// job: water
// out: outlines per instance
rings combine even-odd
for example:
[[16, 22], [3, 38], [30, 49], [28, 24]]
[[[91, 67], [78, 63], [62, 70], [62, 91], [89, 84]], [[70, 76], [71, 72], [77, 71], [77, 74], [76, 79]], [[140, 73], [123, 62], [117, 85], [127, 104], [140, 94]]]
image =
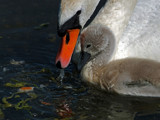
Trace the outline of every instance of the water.
[[[54, 63], [60, 40], [56, 35], [57, 16], [59, 1], [57, 0], [37, 0], [31, 1], [25, 0], [21, 1], [17, 0], [12, 1], [8, 0], [0, 1], [0, 73], [0, 120], [66, 120], [160, 120], [160, 105], [159, 98], [127, 97], [105, 93], [89, 86], [81, 81], [78, 74], [74, 72], [74, 68], [71, 64], [65, 71], [65, 76], [63, 79], [63, 85], [60, 80], [55, 79], [59, 76], [60, 71], [56, 68]], [[34, 91], [27, 93], [17, 93], [20, 86], [25, 86], [34, 87]]]

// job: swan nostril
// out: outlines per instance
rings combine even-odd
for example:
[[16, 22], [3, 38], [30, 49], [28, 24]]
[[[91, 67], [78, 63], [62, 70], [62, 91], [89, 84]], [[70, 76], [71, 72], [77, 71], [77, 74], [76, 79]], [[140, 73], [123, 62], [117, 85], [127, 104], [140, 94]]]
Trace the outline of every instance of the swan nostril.
[[69, 33], [67, 31], [66, 38], [66, 44], [68, 44], [70, 39]]
[[56, 64], [56, 67], [60, 69], [62, 69], [60, 61], [59, 60]]

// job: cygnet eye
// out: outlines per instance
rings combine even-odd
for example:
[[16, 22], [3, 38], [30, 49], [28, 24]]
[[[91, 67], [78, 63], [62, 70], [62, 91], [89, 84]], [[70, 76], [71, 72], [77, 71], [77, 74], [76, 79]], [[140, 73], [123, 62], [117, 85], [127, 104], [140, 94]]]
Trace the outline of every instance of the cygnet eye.
[[89, 44], [85, 47], [88, 48], [92, 47], [91, 46], [91, 44]]

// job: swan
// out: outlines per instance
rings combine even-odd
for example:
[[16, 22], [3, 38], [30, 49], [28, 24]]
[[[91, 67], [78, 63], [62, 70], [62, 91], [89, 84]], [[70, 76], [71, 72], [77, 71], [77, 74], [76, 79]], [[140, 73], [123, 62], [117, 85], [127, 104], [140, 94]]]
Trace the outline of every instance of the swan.
[[[90, 82], [94, 84], [98, 84], [101, 88], [106, 90], [113, 91], [120, 94], [136, 95], [145, 96], [159, 96], [159, 88], [158, 90], [159, 82], [159, 67], [160, 55], [159, 57], [160, 49], [160, 42], [159, 38], [160, 32], [160, 13], [158, 12], [160, 9], [160, 3], [155, 0], [112, 0], [107, 1], [103, 8], [99, 12], [91, 24], [86, 28], [82, 30], [87, 21], [91, 16], [96, 8], [100, 0], [79, 0], [75, 1], [71, 0], [61, 0], [61, 5], [59, 17], [58, 34], [63, 37], [61, 47], [58, 52], [56, 59], [56, 64], [59, 68], [63, 68], [67, 67], [69, 63], [75, 46], [79, 35], [81, 40], [77, 45], [77, 47], [75, 50], [76, 54], [81, 54], [81, 57], [76, 58], [78, 66], [81, 70], [81, 75], [83, 79]], [[88, 58], [84, 57], [84, 53], [89, 53]], [[102, 76], [106, 76], [106, 80], [103, 80]], [[129, 88], [130, 84], [135, 87]], [[86, 48], [91, 49], [88, 52]], [[141, 73], [136, 76], [135, 72], [136, 73]]]
[[110, 29], [108, 29], [102, 25], [96, 24], [92, 25], [91, 25], [85, 29], [81, 35], [80, 39], [81, 49], [81, 56], [79, 59], [78, 68], [81, 69], [81, 74], [82, 80], [83, 80], [90, 83], [99, 88], [106, 91], [123, 95], [141, 96], [160, 97], [160, 63], [154, 60], [152, 60], [141, 58], [131, 58], [131, 57], [119, 59], [109, 60], [113, 54], [116, 40], [113, 34]]

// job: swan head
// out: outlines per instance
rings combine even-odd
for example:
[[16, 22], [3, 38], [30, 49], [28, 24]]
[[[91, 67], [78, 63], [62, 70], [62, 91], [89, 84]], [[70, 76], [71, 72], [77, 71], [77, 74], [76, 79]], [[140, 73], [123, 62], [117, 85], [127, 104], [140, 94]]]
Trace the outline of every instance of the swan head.
[[59, 36], [62, 37], [62, 43], [60, 48], [56, 57], [56, 66], [59, 68], [65, 68], [67, 67], [69, 63], [78, 39], [79, 34], [81, 30], [84, 26], [93, 13], [97, 6], [100, 0], [61, 0], [59, 16], [58, 25], [58, 29], [57, 31]]
[[100, 71], [96, 71], [99, 70], [110, 61], [113, 56], [115, 49], [115, 38], [113, 34], [109, 28], [99, 24], [95, 24], [93, 25], [89, 25], [86, 29], [85, 28], [81, 34], [80, 39], [80, 44], [81, 48], [80, 55], [79, 55], [77, 68], [81, 71], [81, 74], [82, 80], [87, 81], [91, 83], [96, 84], [98, 83], [98, 75]]
[[63, 36], [62, 37], [66, 34], [67, 30], [72, 29], [79, 29], [83, 28], [86, 23], [93, 13], [97, 6], [100, 0], [61, 0], [59, 13], [58, 28], [58, 32], [59, 36]]
[[91, 62], [93, 64], [105, 64], [104, 62], [108, 63], [107, 62], [111, 57], [113, 53], [115, 45], [115, 39], [112, 32], [111, 32], [109, 28], [105, 27], [104, 26], [99, 24], [94, 24], [96, 25], [91, 25], [85, 29], [82, 33], [80, 37], [81, 50], [80, 55], [81, 53], [80, 58], [78, 64], [78, 68], [79, 70], [83, 68], [83, 66], [89, 62]]

